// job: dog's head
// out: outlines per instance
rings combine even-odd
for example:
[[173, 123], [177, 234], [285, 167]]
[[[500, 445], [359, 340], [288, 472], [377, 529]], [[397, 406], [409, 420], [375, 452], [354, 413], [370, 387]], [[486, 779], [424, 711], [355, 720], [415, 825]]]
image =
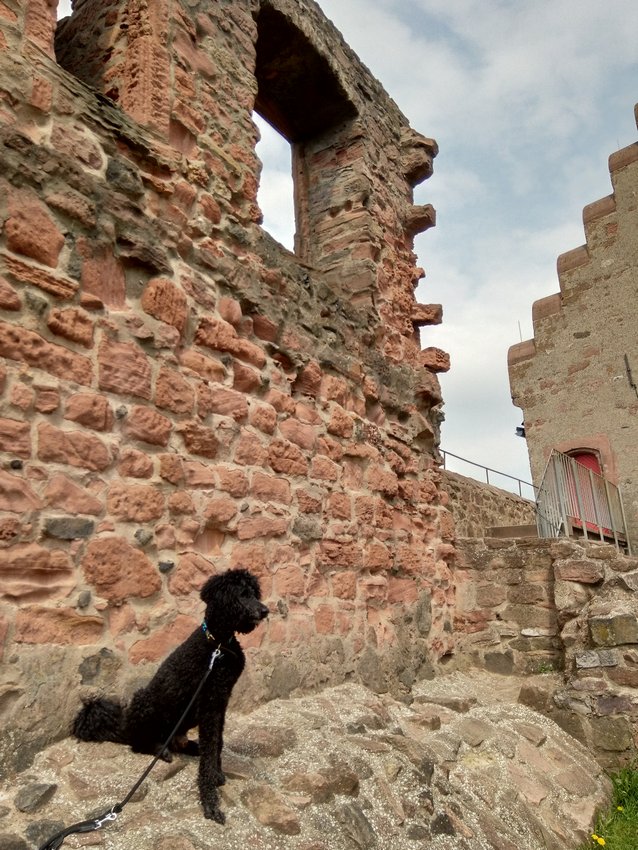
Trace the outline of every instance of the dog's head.
[[200, 597], [206, 604], [206, 621], [212, 632], [232, 632], [247, 633], [253, 630], [269, 613], [267, 606], [262, 603], [259, 583], [256, 577], [245, 569], [233, 569], [212, 577], [205, 583], [200, 593]]

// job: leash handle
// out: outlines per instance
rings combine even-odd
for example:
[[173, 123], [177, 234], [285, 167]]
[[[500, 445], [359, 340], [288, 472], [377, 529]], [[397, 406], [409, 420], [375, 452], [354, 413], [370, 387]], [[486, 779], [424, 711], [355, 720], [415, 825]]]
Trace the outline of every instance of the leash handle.
[[216, 661], [223, 654], [218, 646], [213, 652], [208, 666], [193, 696], [165, 742], [160, 749], [158, 754], [153, 759], [122, 801], [114, 805], [104, 814], [92, 820], [87, 820], [73, 825], [59, 832], [42, 845], [38, 850], [58, 850], [69, 835], [80, 833], [95, 831], [101, 828], [106, 823], [114, 821], [135, 793], [164, 753], [199, 695]]
[[47, 841], [39, 850], [58, 850], [62, 845], [67, 837], [73, 834], [83, 833], [95, 831], [101, 828], [105, 823], [116, 820], [118, 814], [115, 810], [115, 805], [109, 811], [94, 819], [80, 822], [62, 830]]

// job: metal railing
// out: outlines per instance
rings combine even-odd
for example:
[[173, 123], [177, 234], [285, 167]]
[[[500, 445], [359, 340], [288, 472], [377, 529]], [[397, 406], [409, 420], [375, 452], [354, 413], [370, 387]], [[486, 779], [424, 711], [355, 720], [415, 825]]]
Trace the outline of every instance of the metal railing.
[[581, 536], [585, 539], [598, 539], [603, 542], [614, 542], [617, 549], [625, 549], [631, 554], [628, 538], [624, 508], [619, 489], [605, 478], [567, 455], [553, 451], [549, 458], [537, 496], [537, 520], [539, 536], [543, 538], [566, 536]]
[[[443, 459], [443, 469], [455, 472], [462, 475], [463, 473], [449, 468], [447, 460], [448, 457], [453, 458], [471, 466], [482, 470], [484, 474], [484, 478], [487, 484], [500, 487], [517, 493], [522, 498], [526, 498], [531, 501], [535, 501], [536, 496], [536, 492], [533, 484], [513, 476], [488, 467], [441, 449], [440, 452]], [[529, 488], [529, 495], [524, 497], [523, 493], [523, 487]], [[515, 482], [517, 486], [517, 491], [513, 490], [510, 481]], [[499, 476], [499, 484], [495, 483], [494, 476]], [[501, 484], [500, 478], [508, 479], [506, 483]], [[492, 480], [490, 480], [490, 472], [492, 475]]]

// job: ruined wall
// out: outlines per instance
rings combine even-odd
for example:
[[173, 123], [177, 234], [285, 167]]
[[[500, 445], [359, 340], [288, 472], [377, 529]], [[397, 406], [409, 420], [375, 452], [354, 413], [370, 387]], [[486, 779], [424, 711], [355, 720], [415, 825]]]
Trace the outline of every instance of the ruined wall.
[[497, 527], [527, 526], [536, 524], [536, 515], [534, 503], [517, 495], [488, 484], [444, 469], [442, 473], [442, 486], [449, 498], [448, 507], [453, 516], [457, 537], [466, 537], [477, 538], [489, 535], [489, 529]]
[[[452, 644], [452, 519], [442, 500], [436, 464], [440, 395], [436, 372], [448, 367], [442, 351], [420, 348], [418, 328], [441, 319], [439, 306], [415, 304], [414, 234], [433, 223], [433, 210], [412, 205], [412, 186], [430, 174], [436, 143], [419, 136], [313, 3], [78, 0], [74, 17], [60, 25], [54, 50], [55, 1], [7, 0], [0, 5], [0, 519], [0, 764], [25, 764], [41, 744], [65, 732], [82, 688], [126, 689], [200, 622], [197, 591], [209, 573], [244, 566], [257, 573], [273, 615], [245, 642], [250, 654], [237, 705], [356, 678], [379, 690], [404, 688], [433, 669]], [[262, 230], [256, 196], [259, 174], [252, 110], [256, 101], [291, 139], [296, 171], [298, 251], [289, 254]], [[302, 110], [308, 71], [319, 74], [322, 85], [308, 94], [314, 109]], [[279, 31], [288, 36], [279, 53], [268, 48]]]
[[560, 292], [535, 302], [533, 309], [534, 339], [511, 346], [508, 359], [513, 402], [523, 410], [534, 483], [538, 485], [551, 450], [592, 449], [599, 454], [605, 476], [621, 487], [633, 546], [638, 546], [638, 454], [635, 447], [638, 435], [638, 338], [635, 331], [638, 324], [638, 142], [609, 156], [609, 165], [613, 194], [587, 206], [583, 212], [586, 244], [557, 258]]
[[501, 675], [562, 672], [562, 676], [549, 677], [545, 685], [536, 680], [520, 693], [523, 702], [547, 715], [590, 748], [604, 767], [615, 768], [632, 760], [638, 752], [638, 608], [635, 601], [638, 590], [638, 559], [619, 555], [614, 546], [603, 544], [579, 544], [566, 540], [523, 541], [488, 539], [484, 540], [458, 540], [459, 554], [455, 576], [457, 584], [456, 655], [449, 661], [452, 667], [476, 666]]

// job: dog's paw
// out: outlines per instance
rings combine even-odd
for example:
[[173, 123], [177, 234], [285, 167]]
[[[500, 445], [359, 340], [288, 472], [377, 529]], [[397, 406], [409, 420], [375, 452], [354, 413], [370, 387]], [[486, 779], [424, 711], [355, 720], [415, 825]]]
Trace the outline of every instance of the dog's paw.
[[208, 819], [214, 820], [216, 822], [222, 825], [225, 824], [226, 820], [225, 814], [220, 810], [218, 806], [208, 806], [204, 805], [204, 816]]
[[173, 755], [169, 750], [165, 748], [161, 750], [158, 748], [156, 752], [156, 756], [161, 760], [170, 764], [173, 760]]

